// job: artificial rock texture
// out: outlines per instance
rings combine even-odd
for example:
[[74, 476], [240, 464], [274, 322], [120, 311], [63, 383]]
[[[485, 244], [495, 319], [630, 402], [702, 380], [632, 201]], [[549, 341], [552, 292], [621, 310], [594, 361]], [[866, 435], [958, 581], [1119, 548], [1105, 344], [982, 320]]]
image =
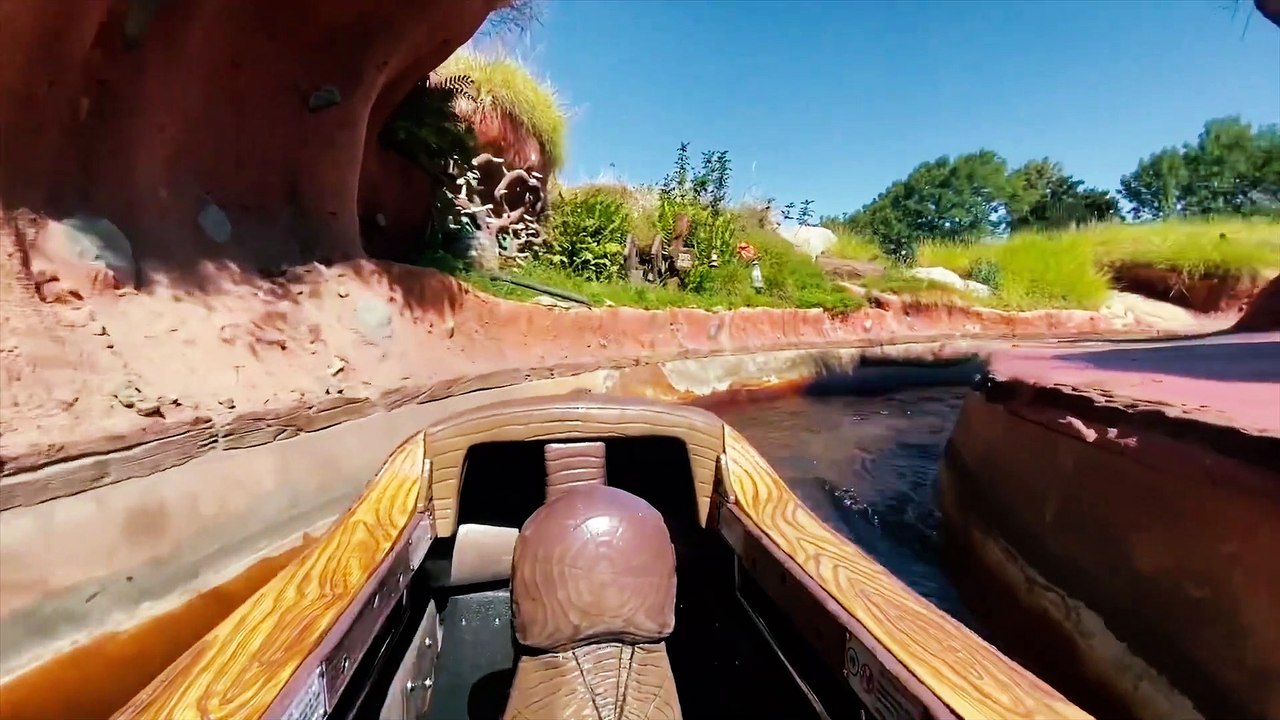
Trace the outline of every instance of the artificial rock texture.
[[[1080, 638], [1084, 665], [1099, 668], [1117, 695], [1141, 717], [1167, 717], [1168, 696], [1155, 705], [1138, 697], [1129, 652], [1143, 659], [1207, 717], [1280, 715], [1280, 631], [1273, 614], [1280, 601], [1280, 575], [1269, 549], [1280, 541], [1280, 332], [1234, 333], [1160, 343], [1130, 343], [1078, 349], [1025, 349], [992, 354], [989, 384], [966, 401], [948, 446], [946, 492], [960, 500], [949, 508], [951, 525], [980, 523], [1060, 592], [1097, 614], [1120, 642], [1108, 644]], [[1064, 626], [1049, 631], [1070, 634], [1081, 628]]]
[[[91, 465], [96, 454], [149, 443], [163, 462], [134, 469], [150, 473], [204, 453], [231, 429], [282, 417], [312, 427], [316, 415], [355, 417], [409, 402], [541, 377], [653, 360], [780, 349], [872, 345], [963, 336], [1041, 337], [1202, 330], [1200, 317], [1161, 318], [1138, 311], [1004, 313], [982, 309], [917, 307], [880, 297], [871, 309], [839, 318], [802, 310], [693, 311], [561, 310], [496, 300], [432, 271], [368, 260], [368, 217], [383, 216], [378, 242], [392, 248], [426, 193], [399, 159], [377, 146], [376, 133], [407, 91], [475, 32], [498, 0], [391, 0], [381, 3], [115, 0], [0, 0], [0, 163], [0, 476], [5, 478], [61, 460], [82, 459], [88, 488], [102, 482]], [[39, 496], [12, 496], [0, 478], [0, 509], [40, 501]]]
[[[0, 202], [7, 213], [24, 209], [43, 217], [106, 219], [128, 239], [139, 283], [196, 287], [217, 282], [201, 271], [204, 264], [234, 263], [237, 272], [271, 272], [302, 262], [363, 257], [358, 219], [382, 214], [392, 231], [405, 227], [404, 213], [421, 213], [423, 182], [404, 182], [407, 164], [377, 145], [376, 133], [408, 90], [471, 37], [499, 0], [395, 0], [374, 4], [340, 0], [245, 3], [232, 0], [48, 0], [0, 0], [0, 44], [6, 51], [0, 71]], [[88, 289], [132, 284], [135, 278], [117, 273], [115, 279], [99, 277]]]

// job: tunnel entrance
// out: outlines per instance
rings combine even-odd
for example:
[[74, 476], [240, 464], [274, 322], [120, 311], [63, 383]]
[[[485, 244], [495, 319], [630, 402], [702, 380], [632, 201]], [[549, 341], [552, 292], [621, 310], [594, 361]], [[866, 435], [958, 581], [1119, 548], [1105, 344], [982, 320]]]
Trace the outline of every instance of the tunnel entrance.
[[358, 201], [358, 221], [363, 250], [372, 258], [415, 265], [440, 265], [440, 255], [461, 258], [465, 251], [466, 229], [456, 228], [450, 220], [454, 205], [448, 194], [455, 181], [449, 171], [451, 158], [471, 158], [475, 153], [475, 133], [457, 114], [452, 104], [456, 91], [448, 86], [436, 86], [425, 80], [417, 83], [397, 105], [368, 148], [362, 165]]

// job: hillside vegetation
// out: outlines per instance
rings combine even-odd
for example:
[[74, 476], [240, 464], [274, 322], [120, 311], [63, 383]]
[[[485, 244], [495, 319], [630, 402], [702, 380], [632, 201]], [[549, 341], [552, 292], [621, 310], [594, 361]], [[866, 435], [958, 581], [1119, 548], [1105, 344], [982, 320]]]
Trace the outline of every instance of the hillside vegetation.
[[[826, 254], [868, 270], [855, 281], [863, 289], [909, 296], [918, 302], [965, 303], [1017, 310], [1056, 308], [1097, 309], [1107, 300], [1123, 267], [1142, 266], [1165, 269], [1188, 281], [1207, 276], [1256, 278], [1280, 270], [1280, 133], [1275, 126], [1253, 127], [1233, 117], [1210, 120], [1197, 140], [1151, 154], [1120, 180], [1118, 193], [1086, 185], [1047, 157], [1012, 168], [990, 149], [923, 162], [857, 211], [820, 220], [838, 239]], [[670, 173], [655, 184], [634, 186], [599, 183], [563, 188], [550, 176], [543, 182], [548, 211], [540, 218], [541, 240], [506, 259], [499, 275], [469, 270], [465, 253], [443, 241], [433, 244], [421, 262], [454, 272], [493, 294], [525, 301], [543, 293], [503, 281], [503, 276], [579, 296], [594, 304], [660, 308], [801, 307], [842, 313], [864, 306], [863, 293], [834, 278], [777, 233], [773, 199], [758, 205], [729, 202], [732, 162], [725, 151], [706, 151], [693, 160], [688, 144], [680, 144]], [[462, 53], [453, 56], [435, 76], [471, 78], [468, 92], [453, 98], [454, 115], [482, 132], [495, 115], [520, 131], [493, 151], [521, 157], [520, 144], [536, 143], [552, 174], [564, 158], [565, 116], [552, 88], [513, 60]], [[984, 298], [911, 274], [914, 267], [942, 267], [992, 289]], [[810, 201], [785, 205], [782, 218], [811, 225]], [[758, 263], [762, 287], [752, 284], [753, 263]], [[650, 253], [656, 239], [661, 257], [656, 265]]]

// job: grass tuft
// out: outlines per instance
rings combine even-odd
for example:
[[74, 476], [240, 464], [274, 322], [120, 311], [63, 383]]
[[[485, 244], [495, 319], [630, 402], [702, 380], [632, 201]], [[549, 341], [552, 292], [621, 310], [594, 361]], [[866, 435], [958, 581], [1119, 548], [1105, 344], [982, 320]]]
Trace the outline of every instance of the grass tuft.
[[464, 74], [472, 79], [472, 94], [476, 97], [479, 111], [500, 112], [525, 128], [541, 147], [548, 167], [553, 170], [562, 166], [565, 158], [567, 123], [566, 114], [553, 86], [547, 81], [540, 81], [516, 60], [494, 53], [482, 54], [466, 47], [454, 53], [435, 71], [441, 75]]
[[918, 265], [944, 267], [966, 277], [983, 281], [979, 274], [999, 279], [997, 294], [985, 304], [1012, 310], [1052, 308], [1098, 309], [1110, 291], [1110, 269], [1122, 265], [1148, 265], [1178, 271], [1191, 280], [1209, 273], [1256, 275], [1280, 268], [1280, 222], [1272, 219], [1197, 219], [1135, 224], [1110, 222], [1066, 231], [1016, 233], [1005, 242], [964, 246], [942, 243], [924, 243], [918, 250]]

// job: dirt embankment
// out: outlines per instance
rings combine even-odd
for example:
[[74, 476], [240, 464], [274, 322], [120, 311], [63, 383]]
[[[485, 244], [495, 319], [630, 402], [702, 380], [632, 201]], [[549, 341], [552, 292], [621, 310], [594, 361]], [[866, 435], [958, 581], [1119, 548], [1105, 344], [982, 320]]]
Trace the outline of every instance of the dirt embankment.
[[[356, 417], [417, 400], [599, 368], [675, 358], [796, 348], [870, 345], [962, 336], [1034, 337], [1155, 333], [1161, 326], [1140, 318], [1076, 311], [1013, 313], [958, 307], [868, 309], [839, 318], [818, 311], [750, 309], [718, 314], [695, 310], [646, 311], [624, 308], [561, 310], [494, 299], [435, 271], [370, 261], [302, 266], [271, 280], [210, 266], [203, 281], [215, 291], [197, 291], [183, 285], [151, 285], [143, 293], [127, 290], [41, 303], [22, 263], [18, 235], [3, 234], [5, 311], [0, 317], [0, 369], [6, 389], [0, 398], [0, 474], [6, 477], [55, 462], [172, 437], [187, 438], [162, 456], [171, 465], [203, 452], [224, 427], [246, 430], [271, 420], [295, 418], [341, 407], [344, 415]], [[0, 481], [0, 509], [43, 499], [14, 494]], [[87, 488], [107, 481], [86, 470]]]
[[1265, 279], [1252, 274], [1236, 273], [1209, 273], [1191, 278], [1176, 270], [1148, 265], [1122, 264], [1111, 268], [1111, 275], [1119, 289], [1202, 313], [1240, 312], [1258, 292]]
[[1275, 330], [1280, 330], [1280, 275], [1270, 281], [1249, 303], [1240, 319], [1234, 325], [1233, 330], [1244, 332], [1255, 332]]

